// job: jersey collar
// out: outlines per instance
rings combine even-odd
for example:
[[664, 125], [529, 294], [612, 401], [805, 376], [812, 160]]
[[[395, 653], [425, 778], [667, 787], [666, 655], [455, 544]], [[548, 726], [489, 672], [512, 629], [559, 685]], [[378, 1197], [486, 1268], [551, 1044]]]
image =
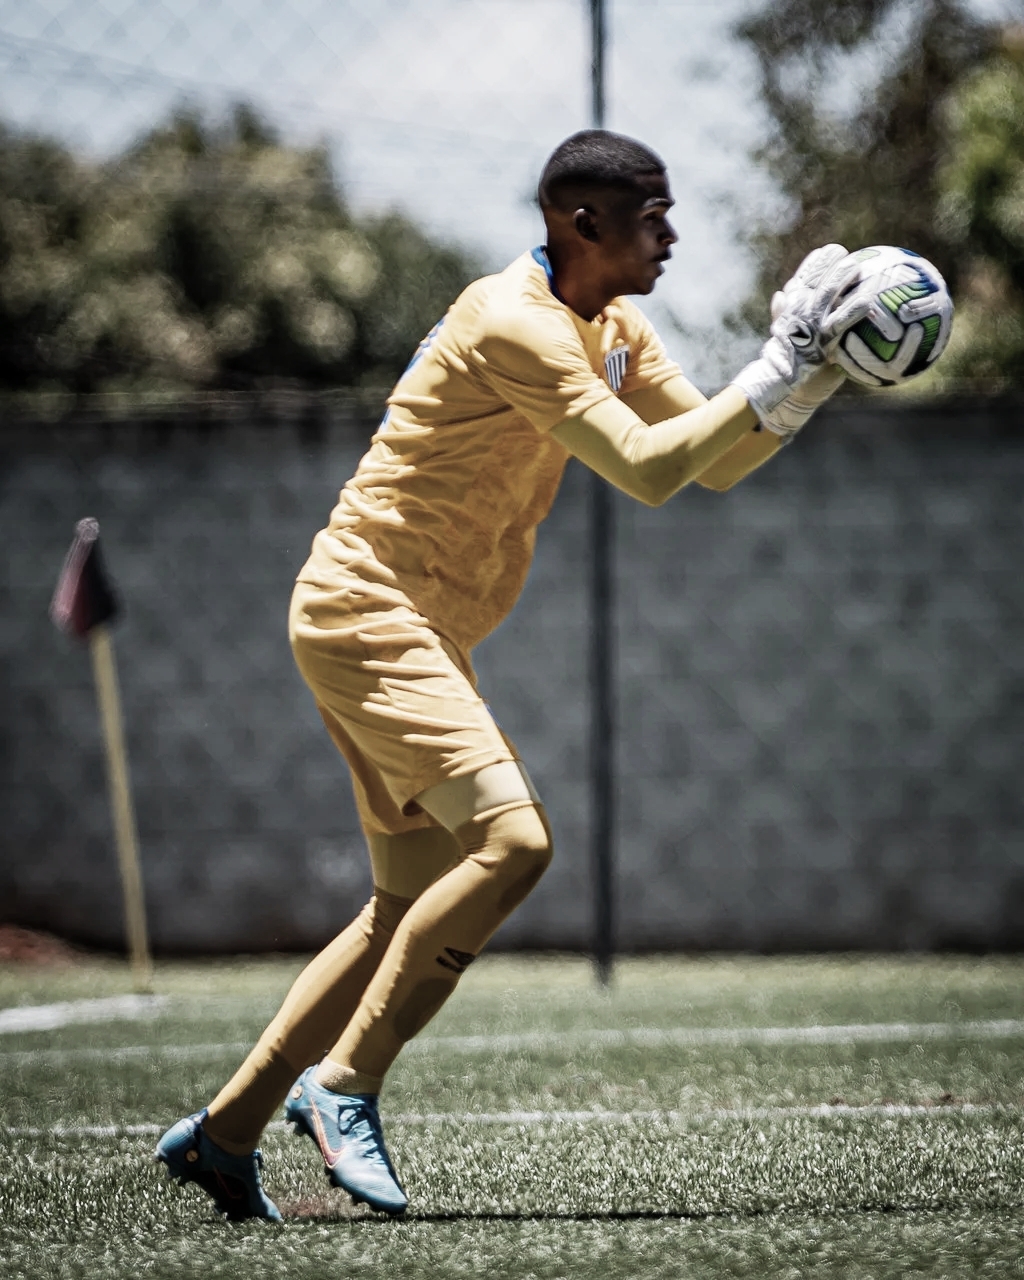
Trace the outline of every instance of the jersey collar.
[[547, 253], [546, 246], [541, 245], [534, 248], [531, 252], [532, 258], [544, 269], [550, 290], [557, 300], [564, 305], [568, 305], [558, 290], [555, 280], [552, 267]]

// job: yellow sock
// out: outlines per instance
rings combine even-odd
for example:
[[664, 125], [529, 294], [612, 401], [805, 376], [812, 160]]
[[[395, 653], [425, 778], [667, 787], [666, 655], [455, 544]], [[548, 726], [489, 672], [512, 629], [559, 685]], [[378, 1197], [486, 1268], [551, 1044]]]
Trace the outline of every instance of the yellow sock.
[[286, 1096], [297, 1075], [321, 1057], [349, 1021], [411, 902], [378, 889], [359, 917], [310, 962], [295, 981], [279, 1011], [242, 1065], [209, 1106], [204, 1128], [211, 1139], [232, 1154], [248, 1154], [258, 1145], [260, 1134]]
[[316, 1068], [315, 1079], [321, 1086], [338, 1093], [350, 1095], [361, 1094], [379, 1094], [382, 1082], [380, 1078], [367, 1076], [334, 1061], [331, 1057], [327, 1055]]
[[325, 1080], [357, 1080], [372, 1086], [358, 1091], [379, 1093], [381, 1081], [405, 1042], [417, 1034], [444, 1004], [468, 966], [499, 926], [536, 885], [551, 859], [550, 833], [541, 807], [518, 802], [478, 816], [454, 833], [465, 856], [421, 894], [405, 914], [360, 1002], [324, 1065]]

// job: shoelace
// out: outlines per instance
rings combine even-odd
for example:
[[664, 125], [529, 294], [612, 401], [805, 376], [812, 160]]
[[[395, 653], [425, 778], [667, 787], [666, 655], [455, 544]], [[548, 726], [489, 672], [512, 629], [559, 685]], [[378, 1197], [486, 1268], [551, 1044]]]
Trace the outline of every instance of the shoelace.
[[342, 1106], [339, 1115], [339, 1127], [342, 1133], [356, 1140], [366, 1157], [390, 1170], [385, 1156], [381, 1122], [376, 1108], [369, 1104]]

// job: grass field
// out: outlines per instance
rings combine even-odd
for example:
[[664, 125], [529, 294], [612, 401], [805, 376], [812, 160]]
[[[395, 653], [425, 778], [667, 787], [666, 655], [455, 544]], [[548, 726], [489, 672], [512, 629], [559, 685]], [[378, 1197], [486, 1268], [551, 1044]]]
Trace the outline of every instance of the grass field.
[[[46, 1030], [15, 1029], [0, 1016], [0, 1276], [33, 1278], [236, 1277], [538, 1277], [981, 1277], [1024, 1276], [1024, 959], [638, 959], [621, 962], [611, 991], [598, 991], [583, 960], [492, 958], [473, 966], [455, 998], [397, 1065], [384, 1100], [385, 1132], [412, 1204], [397, 1223], [354, 1209], [325, 1180], [312, 1144], [275, 1125], [264, 1140], [266, 1187], [286, 1215], [286, 1224], [230, 1226], [212, 1217], [201, 1192], [171, 1185], [150, 1158], [158, 1131], [211, 1098], [272, 1012], [302, 961], [160, 965], [155, 990], [166, 999], [145, 1018], [73, 1022]], [[127, 990], [125, 970], [112, 962], [88, 960], [73, 968], [0, 967], [0, 1009], [107, 997]]]

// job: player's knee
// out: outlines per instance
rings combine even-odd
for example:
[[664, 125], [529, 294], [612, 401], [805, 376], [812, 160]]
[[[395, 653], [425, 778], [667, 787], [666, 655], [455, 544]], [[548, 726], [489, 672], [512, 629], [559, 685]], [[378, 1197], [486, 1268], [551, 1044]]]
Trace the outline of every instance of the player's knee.
[[543, 810], [539, 806], [530, 805], [515, 808], [475, 822], [462, 829], [467, 838], [467, 854], [495, 876], [499, 893], [497, 907], [504, 914], [509, 913], [524, 900], [540, 880], [550, 864], [553, 854], [551, 835]]
[[517, 842], [513, 859], [517, 866], [517, 875], [510, 887], [510, 892], [522, 887], [524, 897], [539, 881], [550, 865], [553, 857], [553, 848], [550, 830], [542, 810], [536, 806], [513, 811], [520, 816], [517, 826]]

